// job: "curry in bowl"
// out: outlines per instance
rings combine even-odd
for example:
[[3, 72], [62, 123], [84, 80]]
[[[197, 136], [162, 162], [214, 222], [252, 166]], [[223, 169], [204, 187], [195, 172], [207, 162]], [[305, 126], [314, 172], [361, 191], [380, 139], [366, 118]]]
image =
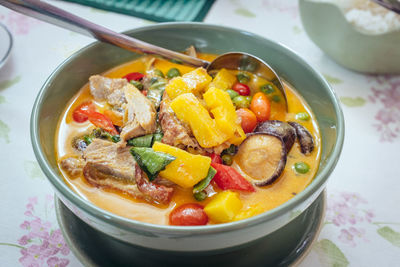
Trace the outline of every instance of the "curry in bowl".
[[[56, 136], [56, 151], [58, 164], [67, 184], [82, 197], [102, 208], [127, 218], [156, 224], [173, 225], [200, 225], [224, 223], [248, 218], [272, 209], [291, 199], [311, 182], [318, 169], [321, 149], [319, 129], [311, 109], [293, 87], [284, 82], [286, 92], [288, 111], [285, 105], [284, 97], [272, 82], [247, 72], [222, 69], [209, 75], [203, 68], [196, 69], [150, 56], [145, 56], [98, 75], [90, 76], [89, 81], [67, 105], [60, 119]], [[200, 58], [211, 60], [216, 56], [207, 54], [197, 54]]]

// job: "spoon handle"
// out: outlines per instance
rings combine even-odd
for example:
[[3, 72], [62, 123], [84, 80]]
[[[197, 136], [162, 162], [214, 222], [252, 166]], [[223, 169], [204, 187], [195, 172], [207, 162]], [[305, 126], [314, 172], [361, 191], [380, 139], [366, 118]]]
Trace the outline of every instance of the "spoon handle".
[[153, 54], [161, 56], [168, 59], [175, 59], [185, 64], [197, 67], [207, 67], [209, 62], [160, 47], [147, 43], [126, 35], [118, 33], [97, 24], [91, 22], [54, 6], [39, 0], [0, 0], [0, 4], [15, 11], [64, 28], [117, 46], [137, 53]]

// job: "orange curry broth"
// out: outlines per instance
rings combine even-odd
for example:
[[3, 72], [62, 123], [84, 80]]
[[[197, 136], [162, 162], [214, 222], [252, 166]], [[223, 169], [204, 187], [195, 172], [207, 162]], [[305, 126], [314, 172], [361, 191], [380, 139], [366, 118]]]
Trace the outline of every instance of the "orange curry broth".
[[[289, 109], [288, 113], [282, 112], [282, 105], [271, 104], [271, 119], [287, 121], [295, 121], [295, 114], [299, 112], [307, 112], [310, 116], [310, 120], [300, 123], [308, 129], [314, 138], [315, 148], [311, 155], [307, 156], [302, 155], [297, 141], [288, 155], [286, 167], [282, 175], [271, 185], [260, 188], [256, 186], [256, 192], [252, 193], [239, 192], [243, 205], [243, 210], [248, 210], [241, 219], [253, 216], [272, 209], [287, 201], [303, 190], [312, 180], [318, 169], [321, 149], [320, 134], [314, 115], [309, 107], [296, 91], [288, 84], [284, 83], [287, 95]], [[59, 168], [64, 177], [65, 182], [80, 196], [103, 209], [124, 217], [145, 222], [164, 225], [168, 224], [168, 215], [175, 207], [185, 203], [196, 203], [192, 193], [192, 189], [183, 189], [177, 186], [170, 204], [166, 206], [151, 204], [133, 198], [124, 194], [115, 191], [102, 189], [91, 186], [85, 179], [83, 175], [75, 178], [69, 177], [63, 170]], [[107, 104], [96, 102], [90, 94], [89, 86], [87, 83], [68, 103], [60, 119], [56, 136], [56, 153], [58, 163], [63, 158], [74, 153], [71, 145], [73, 137], [83, 134], [94, 128], [89, 122], [81, 123], [74, 122], [72, 118], [72, 111], [81, 103], [90, 100], [94, 102], [101, 113]], [[145, 72], [149, 57], [146, 56], [113, 68], [102, 75], [112, 78], [120, 78], [131, 72]], [[178, 68], [183, 75], [194, 68], [157, 59], [154, 66], [165, 73], [172, 67]], [[310, 171], [306, 174], [296, 174], [293, 169], [294, 163], [304, 161], [310, 165]], [[249, 84], [253, 95], [266, 81], [257, 77], [253, 77]], [[211, 61], [216, 55], [203, 54], [198, 57]], [[200, 203], [205, 206], [210, 201], [210, 197]], [[216, 192], [221, 191], [214, 186]], [[239, 170], [244, 177], [246, 175]]]

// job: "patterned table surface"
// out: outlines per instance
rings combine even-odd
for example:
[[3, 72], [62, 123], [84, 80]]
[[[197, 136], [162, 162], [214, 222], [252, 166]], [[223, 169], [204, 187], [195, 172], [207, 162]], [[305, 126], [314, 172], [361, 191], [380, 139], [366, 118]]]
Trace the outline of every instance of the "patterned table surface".
[[[255, 1], [221, 0], [214, 4], [205, 21], [211, 23], [245, 29], [277, 41], [293, 49], [324, 75], [336, 91], [343, 105], [346, 127], [346, 136], [342, 156], [328, 183], [328, 198], [326, 218], [320, 236], [309, 254], [299, 266], [400, 266], [400, 212], [398, 207], [400, 200], [399, 150], [400, 146], [400, 76], [368, 76], [349, 71], [337, 65], [312, 43], [305, 33], [300, 21], [297, 0], [259, 0]], [[0, 6], [0, 21], [10, 29], [14, 37], [14, 47], [8, 62], [0, 71], [0, 213], [0, 266], [82, 266], [64, 242], [55, 217], [52, 189], [38, 166], [31, 147], [29, 131], [30, 112], [37, 93], [48, 76], [64, 59], [93, 40], [57, 27], [20, 15]], [[144, 20], [63, 2], [53, 1], [51, 3], [118, 31], [122, 31], [152, 23]]]

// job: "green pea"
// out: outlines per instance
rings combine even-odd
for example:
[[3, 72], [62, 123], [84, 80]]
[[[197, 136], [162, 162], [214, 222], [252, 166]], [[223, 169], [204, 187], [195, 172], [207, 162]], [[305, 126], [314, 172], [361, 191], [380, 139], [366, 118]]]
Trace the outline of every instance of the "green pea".
[[132, 80], [129, 82], [137, 88], [137, 89], [142, 90], [144, 89], [142, 88], [144, 88], [142, 83], [138, 81]]
[[273, 95], [271, 99], [273, 100], [271, 101], [277, 102], [275, 103], [280, 102], [280, 96], [278, 95]]
[[223, 154], [221, 158], [222, 160], [225, 165], [230, 165], [228, 166], [232, 165], [233, 161], [233, 156], [232, 156], [228, 154]]
[[236, 154], [238, 150], [238, 149], [235, 145], [231, 144], [229, 148], [223, 150], [222, 153], [223, 154], [227, 154], [232, 156]]
[[232, 100], [234, 104], [237, 108], [248, 108], [250, 104], [250, 103], [246, 97], [240, 95], [238, 96], [237, 96]]
[[309, 114], [305, 112], [299, 112], [301, 113], [297, 113], [295, 117], [298, 120], [304, 121], [308, 121], [310, 118]]
[[117, 143], [121, 140], [119, 135], [113, 135], [111, 138], [111, 140], [115, 143]]
[[198, 201], [202, 201], [208, 197], [207, 193], [204, 190], [193, 194], [194, 198]]
[[162, 71], [158, 69], [154, 69], [153, 72], [156, 76], [159, 76], [163, 78], [165, 77]]
[[169, 79], [171, 79], [175, 77], [177, 77], [181, 75], [180, 71], [176, 68], [172, 68], [168, 70], [167, 74], [166, 74]]
[[263, 85], [260, 87], [260, 91], [266, 94], [270, 94], [274, 92], [275, 92], [275, 90], [271, 84], [266, 84], [264, 85]]
[[307, 163], [301, 162], [297, 162], [296, 164], [295, 162], [294, 168], [297, 173], [303, 174], [307, 173], [310, 169], [310, 167]]
[[241, 72], [236, 75], [237, 79], [240, 83], [248, 83], [250, 80], [250, 76], [248, 74]]
[[237, 96], [239, 95], [236, 91], [229, 89], [225, 91], [229, 94], [229, 95], [231, 99], [233, 99]]

